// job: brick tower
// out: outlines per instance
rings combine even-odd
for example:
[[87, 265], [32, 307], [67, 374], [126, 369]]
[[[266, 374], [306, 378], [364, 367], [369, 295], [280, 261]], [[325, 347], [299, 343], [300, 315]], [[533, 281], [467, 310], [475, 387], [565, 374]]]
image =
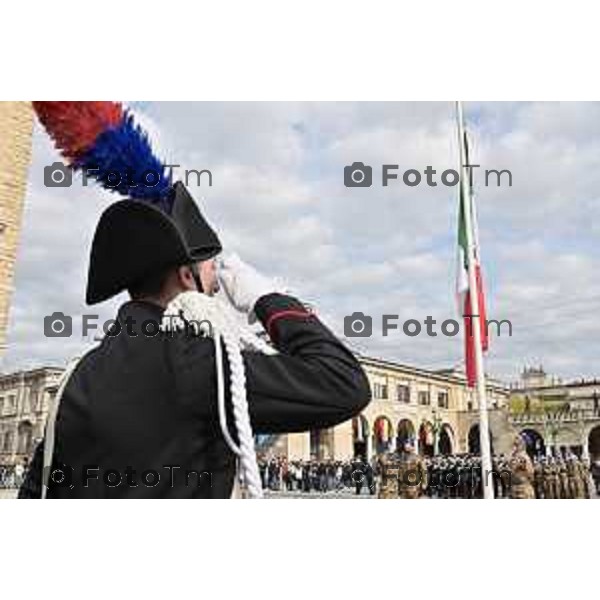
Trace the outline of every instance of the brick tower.
[[31, 150], [33, 111], [30, 102], [0, 102], [0, 354], [5, 349], [7, 329], [17, 251], [21, 227], [23, 207]]

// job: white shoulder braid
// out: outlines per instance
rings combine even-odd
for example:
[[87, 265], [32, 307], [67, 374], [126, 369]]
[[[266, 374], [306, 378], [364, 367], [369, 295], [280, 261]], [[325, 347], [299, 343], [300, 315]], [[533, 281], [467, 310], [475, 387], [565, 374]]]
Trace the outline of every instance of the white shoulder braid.
[[[267, 354], [277, 354], [276, 350], [259, 338], [247, 325], [243, 324], [232, 307], [218, 296], [209, 296], [193, 291], [180, 293], [168, 306], [163, 315], [161, 330], [168, 331], [186, 329], [212, 337], [215, 347], [218, 406], [220, 426], [225, 439], [230, 448], [239, 458], [242, 476], [251, 498], [262, 498], [262, 488], [254, 444], [254, 438], [250, 423], [246, 389], [246, 381], [242, 350], [260, 352]], [[230, 388], [234, 418], [239, 442], [239, 447], [233, 440], [228, 429], [225, 406], [223, 361], [221, 339], [226, 352], [231, 374]]]

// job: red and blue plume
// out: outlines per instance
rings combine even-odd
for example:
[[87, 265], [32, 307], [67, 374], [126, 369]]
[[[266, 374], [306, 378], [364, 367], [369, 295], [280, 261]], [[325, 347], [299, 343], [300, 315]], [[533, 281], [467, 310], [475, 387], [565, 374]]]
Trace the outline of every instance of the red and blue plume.
[[101, 101], [34, 101], [33, 105], [39, 119], [72, 169], [82, 170], [106, 188], [132, 198], [154, 204], [169, 213], [170, 208], [172, 183], [162, 162], [154, 155], [147, 135], [135, 121], [130, 111], [124, 110], [120, 103]]

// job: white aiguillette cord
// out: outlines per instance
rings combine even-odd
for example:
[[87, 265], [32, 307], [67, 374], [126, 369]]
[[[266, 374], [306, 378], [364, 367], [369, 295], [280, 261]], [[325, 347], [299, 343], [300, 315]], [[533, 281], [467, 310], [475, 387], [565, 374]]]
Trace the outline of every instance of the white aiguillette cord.
[[[257, 461], [247, 399], [245, 370], [241, 349], [276, 355], [276, 350], [260, 339], [247, 327], [243, 326], [236, 318], [232, 308], [217, 297], [212, 297], [193, 291], [180, 293], [167, 307], [164, 313], [161, 328], [166, 331], [174, 330], [183, 330], [212, 335], [215, 348], [215, 355], [219, 422], [225, 441], [233, 452], [239, 457], [242, 475], [251, 498], [263, 498], [262, 487]], [[230, 386], [232, 406], [239, 445], [234, 442], [228, 428], [225, 403], [224, 380], [224, 368], [221, 339], [225, 348], [230, 369]]]

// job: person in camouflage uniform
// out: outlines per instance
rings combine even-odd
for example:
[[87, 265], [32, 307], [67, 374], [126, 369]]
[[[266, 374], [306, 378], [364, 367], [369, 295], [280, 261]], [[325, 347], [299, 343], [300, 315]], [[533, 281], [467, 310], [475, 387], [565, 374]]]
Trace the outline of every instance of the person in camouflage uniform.
[[565, 461], [562, 457], [557, 460], [559, 498], [564, 499], [568, 499], [573, 497], [570, 493], [567, 466]]
[[536, 499], [540, 499], [544, 498], [544, 470], [545, 460], [544, 458], [536, 457], [534, 464], [534, 487], [535, 495]]
[[551, 480], [551, 486], [553, 489], [553, 499], [560, 499], [560, 469], [557, 458], [553, 456], [552, 461], [552, 468], [550, 472]]
[[414, 442], [409, 440], [404, 443], [401, 453], [399, 454], [398, 469], [398, 483], [399, 497], [405, 499], [417, 499], [421, 497], [426, 489], [428, 484], [427, 479], [427, 470], [424, 460], [416, 454], [414, 447]]
[[590, 468], [593, 481], [593, 486], [590, 487], [590, 490], [595, 487], [595, 493], [600, 496], [600, 460], [597, 459], [593, 461]]
[[498, 466], [500, 473], [499, 479], [501, 496], [503, 498], [507, 498], [510, 496], [510, 492], [511, 474], [507, 459], [505, 455], [501, 454], [498, 460]]
[[554, 499], [558, 498], [558, 475], [555, 463], [554, 458], [550, 456], [546, 460], [544, 471], [544, 498], [549, 499]]
[[580, 476], [580, 472], [577, 459], [574, 455], [570, 455], [566, 463], [568, 482], [569, 494], [568, 498], [580, 498], [582, 493], [582, 482]]
[[579, 473], [580, 487], [580, 494], [575, 497], [583, 499], [587, 499], [591, 498], [590, 471], [588, 464], [585, 459], [581, 459], [576, 462], [577, 468]]
[[387, 452], [380, 455], [378, 463], [378, 469], [380, 476], [380, 482], [378, 494], [378, 498], [383, 499], [392, 499], [398, 498], [399, 486], [398, 478], [399, 470], [397, 456]]
[[532, 462], [526, 451], [525, 443], [521, 436], [517, 436], [514, 441], [512, 453], [509, 462], [509, 467], [511, 474], [511, 498], [516, 499], [531, 499], [535, 498], [533, 485], [534, 475], [534, 470]]

